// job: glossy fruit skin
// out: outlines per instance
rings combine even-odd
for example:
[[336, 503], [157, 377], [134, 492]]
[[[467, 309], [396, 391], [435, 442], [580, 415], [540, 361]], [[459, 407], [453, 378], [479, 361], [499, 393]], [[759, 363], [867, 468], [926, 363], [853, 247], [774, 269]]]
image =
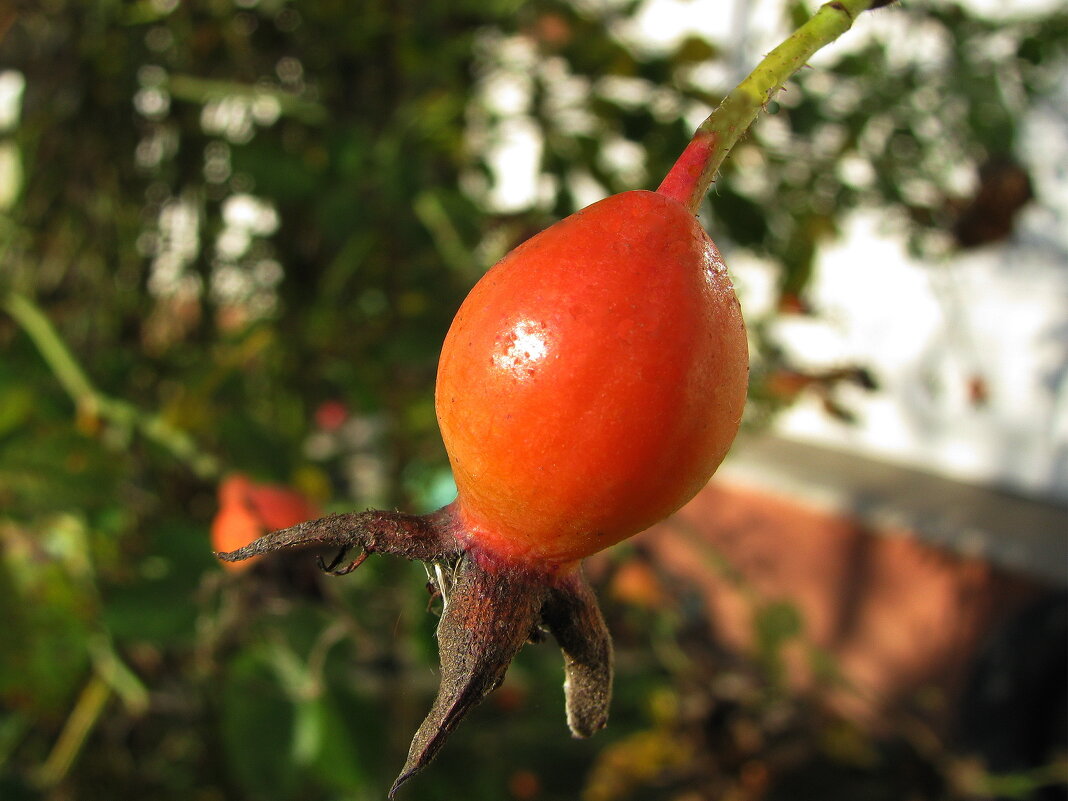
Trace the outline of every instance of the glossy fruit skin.
[[740, 309], [720, 254], [694, 217], [678, 202], [653, 192], [633, 191], [609, 197], [559, 222], [509, 253], [479, 281], [462, 305], [445, 339], [436, 384], [436, 410], [459, 492], [454, 509], [472, 545], [507, 561], [566, 565], [639, 532], [678, 509], [704, 485], [724, 457], [736, 433], [744, 405], [748, 379], [748, 346]]

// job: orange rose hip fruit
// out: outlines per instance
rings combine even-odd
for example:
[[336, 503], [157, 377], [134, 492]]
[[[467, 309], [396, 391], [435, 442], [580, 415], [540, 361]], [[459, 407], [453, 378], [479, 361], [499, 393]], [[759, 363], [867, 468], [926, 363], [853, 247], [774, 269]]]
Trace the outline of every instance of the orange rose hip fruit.
[[725, 455], [740, 423], [748, 380], [748, 342], [734, 290], [719, 253], [694, 216], [679, 202], [656, 192], [634, 191], [611, 196], [557, 223], [513, 250], [478, 282], [457, 313], [442, 350], [436, 388], [436, 409], [459, 492], [455, 507], [472, 546], [500, 559], [547, 564], [568, 564], [641, 531], [679, 508], [703, 486]]

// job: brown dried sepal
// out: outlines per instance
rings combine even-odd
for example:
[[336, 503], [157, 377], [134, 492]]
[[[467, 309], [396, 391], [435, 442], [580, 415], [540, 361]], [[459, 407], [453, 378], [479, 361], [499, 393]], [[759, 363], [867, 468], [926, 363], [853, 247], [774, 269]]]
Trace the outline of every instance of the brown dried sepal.
[[[535, 638], [542, 625], [555, 637], [564, 654], [566, 711], [569, 728], [575, 737], [588, 737], [606, 724], [611, 695], [613, 660], [611, 639], [593, 593], [578, 564], [564, 572], [539, 571], [538, 566], [502, 564], [482, 553], [478, 559], [466, 552], [456, 532], [456, 521], [448, 507], [432, 515], [420, 516], [374, 510], [327, 517], [271, 533], [234, 552], [215, 554], [224, 561], [237, 561], [266, 553], [317, 546], [338, 548], [338, 557], [329, 565], [319, 564], [325, 571], [339, 575], [352, 571], [369, 553], [387, 553], [448, 567], [449, 586], [437, 586], [445, 602], [437, 631], [441, 678], [438, 694], [429, 713], [414, 736], [407, 761], [389, 793], [391, 799], [402, 784], [429, 764], [466, 713], [502, 683], [509, 664], [524, 644]], [[358, 558], [339, 568], [347, 552], [357, 547], [362, 552]]]

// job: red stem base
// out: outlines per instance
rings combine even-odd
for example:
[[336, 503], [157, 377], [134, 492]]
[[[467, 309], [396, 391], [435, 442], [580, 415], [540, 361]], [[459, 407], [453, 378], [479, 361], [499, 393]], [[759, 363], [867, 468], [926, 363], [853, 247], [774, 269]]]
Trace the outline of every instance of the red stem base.
[[714, 134], [698, 131], [668, 173], [656, 191], [660, 194], [682, 203], [692, 213], [696, 214], [707, 188], [704, 176], [717, 145], [717, 140]]

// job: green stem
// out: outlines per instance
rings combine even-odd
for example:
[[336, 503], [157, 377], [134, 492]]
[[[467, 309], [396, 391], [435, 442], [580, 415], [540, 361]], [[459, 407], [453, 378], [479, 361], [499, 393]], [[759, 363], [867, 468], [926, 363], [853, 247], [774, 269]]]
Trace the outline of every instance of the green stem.
[[99, 722], [113, 694], [117, 694], [126, 704], [128, 711], [136, 717], [147, 712], [149, 704], [148, 690], [122, 661], [104, 634], [89, 641], [94, 667], [93, 672], [78, 698], [57, 740], [45, 761], [36, 771], [35, 778], [37, 785], [46, 789], [54, 787], [63, 781], [70, 771], [93, 730]]
[[62, 386], [79, 406], [93, 401], [98, 394], [85, 373], [77, 363], [42, 310], [34, 304], [25, 296], [12, 291], [4, 300], [4, 308], [19, 324], [30, 337]]
[[849, 29], [859, 14], [872, 7], [886, 4], [878, 0], [835, 0], [824, 4], [812, 17], [765, 57], [755, 69], [737, 86], [699, 127], [690, 144], [668, 174], [657, 191], [682, 202], [691, 212], [696, 212], [728, 153], [747, 130], [760, 111], [782, 87], [784, 83], [820, 49], [835, 40]]
[[94, 673], [82, 691], [56, 742], [46, 760], [37, 770], [35, 778], [39, 787], [49, 789], [59, 784], [68, 773], [83, 745], [97, 723], [111, 697], [112, 690], [106, 681], [98, 675]]
[[64, 389], [74, 402], [79, 414], [92, 418], [98, 417], [124, 429], [135, 429], [148, 439], [159, 445], [188, 466], [201, 478], [209, 479], [217, 477], [220, 471], [220, 465], [215, 457], [202, 451], [188, 433], [175, 427], [159, 414], [146, 412], [126, 401], [108, 396], [98, 390], [73, 355], [43, 311], [26, 296], [17, 292], [9, 292], [0, 302], [0, 306], [13, 318], [30, 338]]
[[88, 642], [89, 651], [95, 672], [121, 699], [132, 716], [139, 717], [148, 711], [150, 701], [148, 690], [140, 679], [118, 654], [108, 634], [102, 632], [91, 637]]

